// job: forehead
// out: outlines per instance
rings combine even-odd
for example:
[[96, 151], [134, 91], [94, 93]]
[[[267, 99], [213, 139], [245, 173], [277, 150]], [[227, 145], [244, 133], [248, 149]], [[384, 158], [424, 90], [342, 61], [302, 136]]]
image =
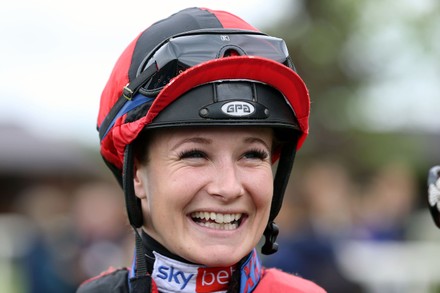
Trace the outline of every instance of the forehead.
[[261, 140], [267, 143], [271, 143], [273, 139], [273, 129], [266, 127], [222, 127], [217, 126], [213, 127], [181, 127], [162, 129], [154, 129], [150, 136], [151, 142], [171, 141], [194, 137], [203, 137], [213, 141], [217, 140], [221, 141], [225, 139], [237, 139], [238, 143], [242, 137], [243, 142], [249, 138], [253, 138]]

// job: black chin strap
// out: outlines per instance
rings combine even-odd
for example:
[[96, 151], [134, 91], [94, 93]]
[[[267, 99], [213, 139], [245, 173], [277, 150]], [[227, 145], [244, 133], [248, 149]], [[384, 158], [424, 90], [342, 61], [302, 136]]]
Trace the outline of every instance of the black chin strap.
[[262, 254], [269, 255], [278, 251], [278, 244], [275, 242], [279, 233], [279, 228], [274, 222], [274, 220], [278, 214], [281, 208], [285, 191], [289, 180], [296, 153], [296, 149], [297, 141], [288, 143], [282, 148], [274, 181], [274, 192], [268, 224], [264, 232], [265, 242], [261, 249]]
[[152, 287], [152, 279], [150, 275], [147, 270], [147, 266], [144, 249], [141, 237], [139, 233], [135, 227], [133, 227], [136, 235], [135, 249], [135, 258], [134, 277], [129, 278], [130, 286], [130, 292], [137, 293], [151, 293]]
[[261, 249], [262, 254], [267, 255], [273, 254], [274, 253], [278, 251], [278, 245], [276, 242], [277, 237], [279, 233], [279, 229], [277, 225], [272, 221], [270, 221], [266, 227], [265, 231], [264, 232], [265, 242]]
[[127, 213], [130, 223], [135, 233], [135, 268], [134, 277], [130, 279], [130, 292], [151, 292], [151, 277], [148, 273], [144, 249], [141, 237], [137, 229], [143, 225], [143, 219], [140, 199], [135, 196], [133, 179], [134, 177], [134, 157], [132, 145], [130, 144], [125, 148], [122, 178], [122, 184], [125, 197]]
[[124, 160], [122, 178], [122, 182], [126, 205], [127, 212], [130, 223], [134, 228], [140, 228], [143, 223], [143, 218], [140, 199], [136, 197], [134, 190], [134, 184], [133, 180], [134, 176], [134, 159], [133, 148], [131, 144], [126, 146], [124, 156]]

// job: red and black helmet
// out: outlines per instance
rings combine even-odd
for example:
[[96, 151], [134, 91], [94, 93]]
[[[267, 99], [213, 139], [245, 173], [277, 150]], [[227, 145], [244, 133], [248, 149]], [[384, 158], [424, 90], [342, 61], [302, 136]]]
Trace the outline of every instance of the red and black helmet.
[[274, 193], [269, 222], [270, 226], [280, 210], [284, 193], [290, 174], [296, 150], [300, 148], [308, 133], [308, 125], [310, 102], [307, 88], [296, 72], [284, 41], [264, 34], [240, 18], [227, 12], [200, 8], [188, 8], [152, 25], [140, 34], [126, 49], [117, 62], [102, 94], [97, 124], [101, 143], [101, 155], [124, 189], [130, 223], [135, 227], [140, 227], [143, 223], [139, 200], [135, 197], [132, 186], [133, 176], [133, 164], [132, 143], [144, 129], [172, 127], [233, 125], [241, 126], [265, 126], [273, 128], [284, 143], [279, 155], [279, 162], [274, 182]]

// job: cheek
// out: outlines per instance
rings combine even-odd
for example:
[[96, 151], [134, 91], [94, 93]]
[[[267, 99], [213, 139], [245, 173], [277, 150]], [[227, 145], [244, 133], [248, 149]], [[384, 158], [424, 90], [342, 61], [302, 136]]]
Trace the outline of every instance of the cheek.
[[180, 215], [187, 205], [192, 199], [197, 190], [196, 176], [188, 176], [188, 174], [162, 174], [158, 173], [150, 177], [150, 183], [148, 189], [147, 202], [148, 210], [153, 221], [158, 225], [167, 221], [177, 215]]
[[257, 208], [264, 210], [269, 210], [271, 203], [273, 195], [273, 180], [272, 171], [269, 169], [261, 172], [256, 173], [249, 177], [253, 179], [248, 182], [249, 189], [251, 192], [254, 203]]

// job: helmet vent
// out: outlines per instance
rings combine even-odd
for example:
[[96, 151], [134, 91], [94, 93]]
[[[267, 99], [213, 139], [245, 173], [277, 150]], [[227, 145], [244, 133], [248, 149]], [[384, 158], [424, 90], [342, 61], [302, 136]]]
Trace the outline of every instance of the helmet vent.
[[224, 52], [223, 57], [237, 56], [241, 56], [240, 55], [237, 51], [238, 50], [232, 49], [228, 49]]
[[247, 55], [245, 51], [243, 49], [236, 45], [234, 45], [228, 44], [230, 45], [223, 46], [220, 50], [218, 56], [219, 58], [235, 56], [242, 56]]

